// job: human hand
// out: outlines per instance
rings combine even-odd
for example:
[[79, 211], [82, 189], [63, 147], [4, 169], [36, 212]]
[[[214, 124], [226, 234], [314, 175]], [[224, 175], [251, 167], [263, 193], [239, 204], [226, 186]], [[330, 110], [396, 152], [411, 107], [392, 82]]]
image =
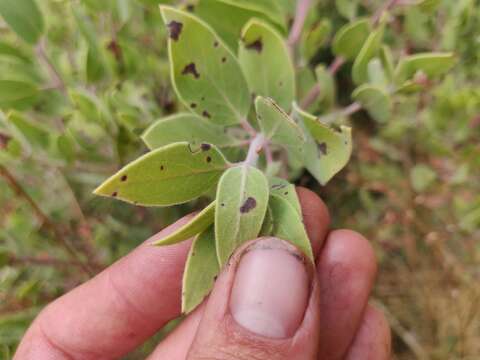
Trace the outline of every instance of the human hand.
[[[181, 323], [155, 350], [148, 358], [175, 360], [238, 359], [277, 360], [308, 359], [387, 360], [390, 355], [390, 331], [383, 314], [368, 305], [368, 298], [375, 278], [376, 264], [371, 246], [360, 234], [347, 230], [329, 231], [329, 215], [325, 205], [315, 194], [305, 188], [299, 188], [298, 192], [308, 234], [317, 259], [316, 268], [310, 268], [293, 247], [277, 239], [265, 238], [248, 243], [238, 250], [217, 280], [213, 291], [207, 300]], [[169, 321], [180, 315], [180, 299], [182, 274], [190, 242], [164, 247], [150, 247], [151, 239], [89, 281], [58, 299], [45, 308], [29, 328], [16, 353], [14, 360], [73, 359], [115, 359], [127, 354], [153, 335]], [[158, 239], [173, 231], [187, 221], [188, 216], [154, 236]]]

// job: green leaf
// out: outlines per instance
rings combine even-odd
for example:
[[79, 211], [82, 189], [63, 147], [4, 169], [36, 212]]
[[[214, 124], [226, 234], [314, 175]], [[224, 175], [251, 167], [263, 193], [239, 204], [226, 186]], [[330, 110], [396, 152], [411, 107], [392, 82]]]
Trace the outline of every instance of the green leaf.
[[194, 114], [184, 113], [179, 113], [158, 120], [147, 129], [142, 136], [143, 141], [151, 149], [155, 149], [169, 144], [174, 142], [185, 141], [189, 142], [194, 148], [201, 146], [201, 143], [209, 143], [221, 147], [231, 146], [237, 140], [226, 134], [223, 127], [212, 123]]
[[251, 0], [237, 0], [233, 1], [229, 0], [200, 0], [195, 7], [195, 14], [211, 26], [232, 50], [236, 51], [238, 47], [241, 30], [248, 21], [253, 18], [261, 19], [271, 24], [278, 30], [284, 32], [286, 28], [285, 19], [279, 6], [276, 0], [265, 0], [261, 1]]
[[337, 10], [340, 14], [346, 18], [351, 19], [355, 17], [357, 13], [358, 9], [358, 2], [355, 0], [335, 0], [335, 5]]
[[439, 6], [441, 4], [441, 0], [421, 0], [416, 4], [422, 12], [431, 13], [435, 11]]
[[74, 141], [70, 135], [66, 134], [60, 134], [60, 135], [56, 137], [56, 144], [57, 150], [60, 156], [64, 158], [67, 162], [72, 163], [75, 158], [75, 145]]
[[35, 1], [33, 0], [0, 0], [0, 14], [8, 25], [24, 40], [30, 44], [36, 44], [43, 33], [45, 27], [43, 17]]
[[348, 60], [354, 59], [360, 52], [371, 31], [370, 22], [366, 19], [361, 19], [347, 24], [338, 30], [333, 40], [332, 49], [335, 55], [340, 56]]
[[258, 121], [261, 131], [265, 138], [275, 144], [285, 147], [291, 156], [298, 159], [303, 157], [303, 146], [305, 142], [305, 138], [301, 128], [271, 99], [258, 96], [255, 100], [255, 105]]
[[384, 89], [388, 89], [389, 82], [382, 63], [380, 59], [376, 57], [372, 59], [369, 63], [367, 68], [369, 81], [371, 84], [376, 85]]
[[395, 76], [397, 83], [402, 83], [410, 78], [420, 70], [430, 78], [442, 75], [451, 69], [455, 62], [455, 57], [453, 53], [422, 53], [409, 56], [402, 59], [395, 70]]
[[352, 151], [352, 143], [351, 128], [344, 126], [340, 126], [340, 132], [322, 123], [314, 116], [303, 111], [295, 103], [293, 113], [295, 118], [301, 123], [308, 132], [305, 148], [304, 164], [307, 169], [317, 180], [320, 184], [324, 185], [349, 162]]
[[271, 235], [289, 242], [296, 246], [300, 250], [313, 262], [314, 262], [312, 247], [304, 226], [302, 217], [292, 205], [289, 201], [276, 195], [271, 195], [269, 201], [269, 206], [271, 210], [274, 224]]
[[258, 20], [252, 19], [245, 27], [242, 32], [241, 43], [239, 50], [239, 61], [247, 80], [251, 93], [272, 98], [284, 109], [289, 110], [295, 95], [295, 77], [294, 68], [287, 47], [283, 38], [270, 26]]
[[217, 190], [215, 217], [215, 231], [217, 254], [220, 264], [224, 265], [232, 253], [243, 243], [249, 240], [255, 239], [258, 235], [261, 229], [267, 208], [269, 193], [268, 181], [262, 172], [251, 166], [245, 164], [240, 166], [234, 167], [226, 171], [220, 180]]
[[387, 122], [391, 116], [392, 107], [389, 95], [381, 87], [374, 85], [368, 84], [364, 84], [354, 90], [352, 94], [352, 98], [360, 103], [375, 120], [381, 123]]
[[327, 108], [331, 108], [335, 104], [336, 96], [336, 83], [334, 77], [322, 63], [315, 68], [315, 72], [318, 84], [320, 88], [320, 93], [318, 99], [319, 102], [323, 104]]
[[384, 30], [384, 26], [382, 25], [372, 32], [370, 34], [360, 50], [360, 52], [356, 58], [352, 68], [352, 76], [355, 83], [359, 85], [368, 81], [368, 65], [371, 59], [376, 57], [382, 45], [382, 41]]
[[394, 62], [392, 53], [390, 47], [386, 45], [383, 45], [380, 50], [379, 57], [381, 61], [382, 65], [389, 80], [392, 81], [394, 77]]
[[271, 234], [273, 230], [273, 226], [274, 226], [272, 213], [270, 207], [267, 207], [267, 210], [265, 216], [259, 235], [259, 237], [266, 236], [271, 236]]
[[228, 165], [225, 159], [218, 149], [212, 145], [203, 147], [197, 151], [193, 151], [188, 143], [182, 142], [162, 147], [143, 156], [131, 163], [107, 180], [95, 190], [95, 194], [117, 198], [131, 203], [148, 206], [166, 206], [187, 202], [204, 194], [214, 186]]
[[205, 208], [187, 223], [172, 233], [161, 239], [152, 244], [158, 246], [170, 245], [187, 240], [196, 235], [206, 230], [209, 226], [213, 224], [214, 220], [215, 208], [215, 202], [213, 202]]
[[168, 44], [171, 68], [172, 82], [182, 102], [194, 112], [218, 124], [225, 125], [235, 124], [245, 118], [250, 108], [250, 96], [247, 84], [237, 59], [216, 35], [210, 27], [201, 20], [189, 14], [170, 7], [162, 6], [161, 11], [164, 21], [170, 32]]
[[8, 123], [14, 128], [14, 132], [26, 143], [31, 146], [36, 146], [43, 149], [48, 149], [50, 142], [50, 134], [49, 130], [25, 118], [22, 114], [18, 112], [13, 111], [8, 114], [7, 119]]
[[433, 183], [437, 176], [435, 172], [428, 166], [424, 164], [418, 164], [413, 167], [410, 172], [410, 179], [413, 189], [418, 192], [422, 192], [426, 190]]
[[214, 226], [212, 226], [196, 237], [189, 252], [183, 276], [182, 297], [182, 313], [187, 314], [196, 308], [204, 299], [209, 293], [214, 285], [215, 279], [220, 270], [216, 254]]
[[332, 25], [329, 19], [323, 19], [316, 24], [310, 29], [304, 33], [302, 41], [302, 53], [304, 58], [309, 59], [313, 57], [318, 51], [322, 46], [324, 46], [328, 39], [332, 29]]
[[32, 102], [36, 97], [38, 95], [39, 91], [38, 87], [32, 83], [22, 81], [10, 80], [0, 80], [0, 108], [7, 108], [20, 106], [24, 104]]
[[301, 207], [295, 187], [295, 186], [284, 179], [276, 177], [270, 180], [270, 195], [274, 195], [282, 198], [288, 201], [293, 207], [300, 216], [302, 215]]

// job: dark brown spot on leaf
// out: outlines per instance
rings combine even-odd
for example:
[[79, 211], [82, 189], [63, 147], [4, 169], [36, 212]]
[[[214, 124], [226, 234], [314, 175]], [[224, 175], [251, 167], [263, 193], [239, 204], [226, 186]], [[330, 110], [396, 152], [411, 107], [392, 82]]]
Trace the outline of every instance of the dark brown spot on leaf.
[[183, 27], [183, 24], [179, 22], [173, 21], [171, 21], [167, 26], [169, 30], [169, 35], [172, 40], [177, 41], [178, 41], [180, 35]]
[[202, 151], [207, 151], [211, 149], [211, 145], [207, 143], [202, 143], [201, 146], [200, 145]]
[[222, 208], [223, 207], [226, 205], [223, 203], [220, 204]]
[[225, 63], [226, 61], [226, 57], [222, 57], [221, 61], [223, 62], [221, 63]]
[[165, 169], [163, 164], [162, 166], [161, 164], [160, 169], [162, 171]]
[[201, 98], [201, 101], [204, 101], [205, 99], [205, 97], [203, 95]]
[[263, 43], [261, 39], [262, 38], [258, 38], [258, 39], [249, 44], [247, 44], [245, 45], [246, 49], [253, 50], [257, 51], [258, 53], [262, 53], [261, 52], [263, 48]]
[[283, 195], [288, 195], [288, 191], [287, 191], [283, 193], [285, 194]]
[[197, 106], [197, 104], [196, 103], [192, 103], [190, 104], [191, 108], [196, 108]]
[[218, 41], [215, 41], [213, 45], [214, 47], [218, 47], [219, 45]]
[[202, 113], [202, 117], [203, 116], [206, 118], [211, 118], [211, 117], [210, 113], [206, 110], [205, 109]]
[[207, 156], [206, 159], [207, 163], [210, 163], [212, 160], [213, 159], [209, 156]]
[[186, 6], [186, 10], [190, 12], [194, 12], [194, 11], [195, 8], [193, 4], [189, 4]]
[[327, 144], [324, 142], [322, 142], [317, 145], [320, 155], [326, 155], [327, 153]]
[[121, 178], [122, 183], [123, 182], [127, 180], [127, 175], [123, 175]]
[[256, 207], [257, 203], [254, 197], [248, 197], [240, 208], [240, 212], [243, 214], [250, 212], [250, 211]]
[[192, 74], [197, 80], [200, 76], [196, 68], [195, 63], [192, 62], [185, 66], [182, 72], [182, 75]]
[[279, 83], [280, 88], [281, 87], [283, 86], [283, 82], [281, 80]]
[[112, 193], [112, 197], [117, 197], [118, 193], [118, 191], [117, 193], [116, 191]]

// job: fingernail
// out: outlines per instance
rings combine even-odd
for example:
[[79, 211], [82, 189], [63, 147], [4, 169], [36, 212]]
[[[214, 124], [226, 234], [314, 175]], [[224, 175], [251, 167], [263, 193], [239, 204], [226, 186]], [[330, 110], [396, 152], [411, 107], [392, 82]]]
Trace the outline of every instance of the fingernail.
[[256, 242], [246, 249], [240, 260], [236, 273], [232, 289], [230, 301], [230, 311], [236, 322], [246, 329], [258, 335], [273, 338], [288, 338], [293, 336], [302, 322], [309, 298], [310, 292], [310, 278], [308, 274], [303, 256], [291, 245], [281, 240], [274, 238], [266, 238]]

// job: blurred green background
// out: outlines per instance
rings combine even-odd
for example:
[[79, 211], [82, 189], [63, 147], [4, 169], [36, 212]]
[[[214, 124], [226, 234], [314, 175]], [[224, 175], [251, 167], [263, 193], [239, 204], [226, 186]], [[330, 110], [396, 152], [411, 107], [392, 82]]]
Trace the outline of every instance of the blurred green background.
[[[35, 19], [43, 34], [40, 39], [27, 39], [14, 32], [0, 17], [0, 358], [10, 358], [29, 323], [44, 305], [82, 282], [185, 213], [202, 205], [197, 203], [165, 209], [143, 208], [92, 196], [92, 189], [122, 166], [146, 151], [138, 135], [154, 120], [182, 109], [170, 83], [165, 29], [157, 7], [159, 0], [38, 0], [43, 20]], [[390, 12], [385, 41], [391, 48], [396, 62], [402, 55], [426, 51], [454, 51], [457, 60], [454, 68], [440, 79], [427, 80], [419, 92], [394, 97], [392, 117], [380, 124], [362, 110], [348, 120], [353, 127], [354, 148], [351, 163], [325, 187], [321, 187], [307, 174], [299, 174], [295, 183], [314, 189], [329, 205], [335, 227], [351, 228], [362, 232], [374, 244], [380, 266], [373, 302], [385, 311], [393, 330], [396, 359], [480, 359], [480, 103], [480, 1], [471, 0], [398, 0]], [[347, 1], [314, 1], [298, 48], [299, 94], [305, 94], [311, 84], [308, 74], [317, 64], [333, 62], [331, 40], [337, 29], [353, 19], [372, 16], [389, 2], [369, 0]], [[313, 106], [317, 114], [325, 114], [352, 103], [351, 63], [345, 64], [336, 75], [336, 101], [321, 100]], [[295, 1], [280, 0], [286, 24], [290, 24], [294, 15]], [[189, 11], [200, 12], [214, 0], [181, 1]], [[156, 342], [152, 341], [127, 358], [142, 359]]]

